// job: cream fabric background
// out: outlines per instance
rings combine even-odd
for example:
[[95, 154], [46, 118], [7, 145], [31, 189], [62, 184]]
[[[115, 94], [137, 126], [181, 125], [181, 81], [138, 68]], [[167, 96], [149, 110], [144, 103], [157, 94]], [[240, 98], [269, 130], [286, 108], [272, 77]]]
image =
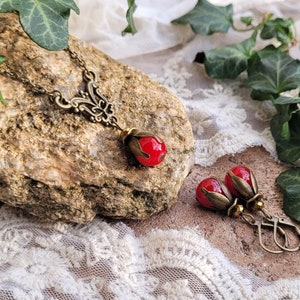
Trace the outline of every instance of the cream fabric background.
[[[196, 0], [136, 0], [137, 8], [134, 15], [136, 26], [139, 32], [134, 36], [130, 35], [123, 37], [119, 34], [127, 25], [125, 17], [127, 8], [127, 1], [123, 0], [112, 0], [108, 1], [100, 0], [77, 0], [76, 2], [80, 8], [81, 12], [79, 16], [72, 14], [70, 22], [70, 33], [81, 39], [86, 41], [92, 44], [99, 49], [117, 59], [121, 59], [168, 49], [189, 40], [193, 37], [193, 32], [187, 27], [170, 25], [170, 21], [181, 16], [193, 8], [197, 2]], [[211, 3], [224, 6], [232, 3], [234, 6], [234, 12], [240, 12], [252, 8], [259, 7], [263, 10], [266, 3], [270, 3], [285, 2], [282, 0], [254, 0], [250, 1], [240, 0], [212, 0]], [[274, 5], [273, 10], [277, 10]]]

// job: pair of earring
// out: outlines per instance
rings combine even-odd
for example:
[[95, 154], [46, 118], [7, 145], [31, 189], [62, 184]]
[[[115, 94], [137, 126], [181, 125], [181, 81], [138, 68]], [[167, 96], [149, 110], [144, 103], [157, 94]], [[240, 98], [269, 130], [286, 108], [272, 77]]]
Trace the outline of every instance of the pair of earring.
[[[199, 183], [196, 189], [196, 200], [204, 207], [212, 210], [225, 212], [227, 216], [240, 218], [248, 224], [257, 228], [259, 241], [260, 246], [265, 250], [271, 253], [281, 253], [285, 251], [292, 252], [300, 250], [300, 228], [288, 220], [275, 216], [270, 215], [266, 210], [262, 199], [262, 195], [258, 193], [258, 187], [256, 179], [254, 175], [250, 169], [244, 166], [238, 165], [229, 170], [225, 176], [224, 183], [215, 177], [210, 177], [203, 180]], [[271, 250], [263, 241], [263, 236], [262, 229], [264, 228], [273, 230], [273, 238], [276, 248]], [[257, 220], [252, 214], [244, 212], [246, 209], [253, 212], [260, 211], [263, 217]], [[290, 239], [292, 233], [294, 236], [293, 240], [297, 239], [297, 246], [294, 241], [292, 246], [290, 246]]]

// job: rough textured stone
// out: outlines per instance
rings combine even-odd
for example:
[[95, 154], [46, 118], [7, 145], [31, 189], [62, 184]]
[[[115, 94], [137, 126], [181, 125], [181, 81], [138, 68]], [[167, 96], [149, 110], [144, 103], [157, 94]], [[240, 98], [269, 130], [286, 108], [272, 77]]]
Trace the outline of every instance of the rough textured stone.
[[[192, 131], [184, 110], [178, 99], [164, 88], [139, 71], [114, 60], [90, 46], [75, 39], [70, 39], [70, 47], [83, 57], [89, 69], [98, 74], [98, 81], [103, 94], [113, 102], [121, 127], [135, 127], [156, 133], [165, 141], [168, 148], [168, 155], [162, 164], [154, 168], [140, 167], [120, 142], [118, 131], [88, 121], [82, 116], [61, 110], [44, 95], [33, 94], [27, 86], [0, 74], [0, 82], [1, 92], [9, 105], [0, 107], [0, 199], [7, 204], [23, 208], [30, 213], [43, 218], [83, 223], [93, 219], [96, 214], [118, 218], [144, 219], [155, 213], [167, 208], [176, 202], [178, 192], [192, 164], [193, 142]], [[17, 16], [13, 14], [0, 14], [0, 53], [6, 56], [8, 65], [14, 70], [26, 75], [31, 81], [40, 84], [49, 90], [58, 89], [67, 97], [74, 96], [82, 82], [81, 70], [66, 51], [50, 52], [40, 48], [30, 41], [19, 26]]]

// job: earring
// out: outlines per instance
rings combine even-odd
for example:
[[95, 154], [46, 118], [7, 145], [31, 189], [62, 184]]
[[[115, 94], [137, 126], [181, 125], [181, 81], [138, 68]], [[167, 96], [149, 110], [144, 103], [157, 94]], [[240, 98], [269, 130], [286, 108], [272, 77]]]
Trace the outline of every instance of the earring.
[[[230, 217], [240, 218], [248, 224], [257, 228], [259, 241], [260, 246], [265, 250], [271, 253], [281, 253], [284, 251], [298, 251], [300, 248], [300, 230], [296, 225], [285, 219], [270, 215], [265, 209], [262, 197], [258, 192], [258, 186], [255, 176], [249, 168], [242, 166], [236, 166], [228, 171], [225, 176], [224, 183], [214, 177], [210, 177], [203, 180], [199, 183], [196, 189], [196, 200], [204, 207], [212, 210], [224, 212]], [[273, 238], [277, 249], [271, 249], [266, 246], [263, 241], [263, 236], [262, 231], [265, 228], [273, 231]], [[289, 247], [290, 241], [287, 231], [282, 227], [289, 229], [299, 241], [298, 245], [294, 247]], [[247, 209], [253, 212], [258, 211], [262, 212], [262, 219], [258, 220], [252, 214], [244, 212]], [[279, 243], [279, 237], [283, 238], [283, 243]]]
[[252, 171], [248, 168], [244, 166], [236, 166], [227, 172], [225, 179], [225, 184], [229, 189], [231, 194], [240, 199], [240, 200], [246, 207], [248, 209], [252, 211], [260, 211], [263, 215], [264, 220], [273, 224], [273, 228], [274, 232], [273, 237], [275, 242], [277, 246], [283, 250], [292, 252], [300, 249], [300, 240], [296, 247], [292, 248], [285, 246], [281, 245], [278, 241], [277, 236], [277, 230], [279, 225], [283, 226], [293, 232], [293, 233], [299, 240], [300, 234], [300, 228], [291, 222], [286, 219], [271, 215], [265, 208], [264, 202], [262, 199], [262, 195], [258, 193], [258, 187], [256, 179]]

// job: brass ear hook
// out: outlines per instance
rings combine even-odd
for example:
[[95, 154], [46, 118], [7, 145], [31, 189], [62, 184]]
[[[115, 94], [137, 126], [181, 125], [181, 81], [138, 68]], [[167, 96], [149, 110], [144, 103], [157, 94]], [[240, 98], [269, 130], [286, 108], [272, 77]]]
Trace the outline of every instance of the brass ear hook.
[[[274, 232], [273, 234], [276, 245], [285, 251], [292, 252], [298, 251], [300, 248], [300, 228], [284, 218], [272, 217], [272, 220], [267, 220], [272, 222], [274, 226]], [[293, 248], [288, 247], [288, 245], [284, 245], [284, 246], [279, 243], [277, 239], [277, 229], [280, 228], [280, 229], [282, 228], [278, 226], [278, 224], [286, 226], [290, 229], [295, 232], [295, 236], [297, 236], [299, 241], [297, 246]]]
[[[242, 204], [238, 204], [238, 199], [236, 198], [231, 206], [228, 208], [227, 213], [228, 216], [236, 217], [240, 217], [248, 224], [252, 226], [257, 227], [260, 246], [266, 251], [270, 253], [277, 254], [283, 253], [287, 248], [288, 250], [289, 242], [288, 236], [286, 233], [279, 225], [271, 222], [263, 220], [256, 220], [252, 214], [246, 213], [244, 212], [244, 208]], [[276, 238], [274, 239], [276, 246], [280, 249], [271, 249], [267, 247], [263, 241], [262, 227], [264, 227], [273, 231], [273, 235], [276, 234]], [[282, 245], [278, 242], [277, 237], [278, 233], [282, 235], [284, 239], [284, 245]]]
[[[257, 193], [255, 196], [250, 199], [246, 201], [246, 207], [252, 210], [257, 211], [261, 211], [265, 220], [264, 226], [267, 226], [266, 223], [270, 223], [273, 228], [273, 237], [274, 241], [278, 247], [285, 251], [294, 252], [299, 250], [300, 248], [300, 228], [288, 220], [283, 218], [278, 218], [280, 217], [270, 215], [265, 209], [264, 207], [264, 203], [261, 199], [261, 195]], [[289, 247], [286, 243], [283, 245], [279, 243], [277, 238], [278, 228], [281, 233], [282, 233], [282, 226], [292, 232], [294, 236], [298, 239], [299, 243], [296, 247]], [[286, 232], [286, 237], [288, 240], [288, 235]]]
[[[235, 196], [238, 197], [241, 203], [245, 205], [247, 209], [255, 211], [261, 211], [263, 215], [263, 221], [260, 225], [251, 219], [248, 219], [249, 223], [258, 226], [258, 229], [261, 230], [261, 226], [273, 228], [273, 237], [275, 244], [282, 250], [291, 252], [300, 250], [300, 228], [291, 222], [285, 219], [270, 215], [264, 208], [264, 202], [261, 200], [263, 196], [258, 193], [258, 187], [256, 179], [252, 171], [245, 167], [241, 166], [237, 166], [229, 171], [225, 177], [225, 180]], [[289, 239], [292, 233], [299, 242], [298, 246], [294, 247], [289, 247]], [[278, 233], [283, 234], [284, 232], [285, 240], [284, 245], [278, 242]], [[283, 226], [285, 230], [282, 229]], [[288, 237], [288, 233], [290, 234]]]
[[270, 253], [277, 254], [283, 253], [284, 249], [282, 248], [287, 248], [289, 244], [289, 240], [287, 235], [285, 231], [279, 226], [277, 224], [276, 228], [276, 236], [278, 232], [284, 237], [284, 246], [281, 245], [276, 243], [277, 239], [277, 236], [276, 237], [276, 241], [274, 237], [275, 244], [281, 249], [275, 250], [271, 249], [266, 246], [263, 241], [262, 227], [266, 227], [268, 229], [273, 230], [273, 234], [274, 236], [275, 228], [274, 224], [267, 222], [263, 220], [256, 220], [252, 215], [244, 213], [241, 217], [246, 222], [250, 225], [252, 226], [256, 226], [258, 231], [259, 243], [262, 248]]

